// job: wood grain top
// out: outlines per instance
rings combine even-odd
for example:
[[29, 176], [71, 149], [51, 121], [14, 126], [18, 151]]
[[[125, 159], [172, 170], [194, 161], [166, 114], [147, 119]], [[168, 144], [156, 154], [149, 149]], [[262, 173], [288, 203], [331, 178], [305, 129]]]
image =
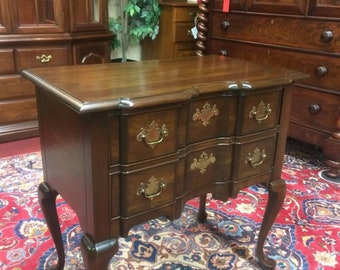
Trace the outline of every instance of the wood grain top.
[[41, 88], [57, 96], [80, 113], [121, 108], [132, 108], [183, 101], [187, 100], [204, 93], [227, 91], [254, 91], [258, 89], [290, 84], [297, 79], [304, 78], [308, 75], [295, 71], [275, 68], [232, 58], [214, 55], [192, 57], [163, 60], [158, 60], [92, 65], [84, 65], [29, 69], [22, 72], [23, 76]]

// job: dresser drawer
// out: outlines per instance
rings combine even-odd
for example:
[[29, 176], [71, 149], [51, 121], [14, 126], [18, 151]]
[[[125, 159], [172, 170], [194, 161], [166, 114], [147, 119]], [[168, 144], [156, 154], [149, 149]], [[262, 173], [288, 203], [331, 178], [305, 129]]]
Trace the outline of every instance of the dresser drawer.
[[123, 172], [121, 179], [121, 212], [123, 217], [127, 217], [139, 213], [141, 213], [174, 201], [175, 197], [175, 184], [176, 162], [171, 162], [171, 163], [159, 165], [160, 163], [155, 164], [151, 163], [144, 165], [147, 168], [137, 169], [129, 168], [129, 171]]
[[239, 141], [235, 143], [234, 148], [234, 162], [233, 181], [239, 181], [246, 178], [253, 177], [259, 174], [263, 174], [271, 170], [273, 163], [275, 154], [276, 142], [277, 138], [275, 133], [266, 133], [268, 134], [257, 137], [252, 136], [246, 137], [242, 137]]
[[185, 42], [176, 42], [174, 46], [174, 58], [181, 57], [195, 56], [195, 41], [187, 41]]
[[193, 25], [194, 23], [195, 17], [198, 11], [197, 6], [192, 6], [194, 7], [175, 7], [173, 10], [173, 14], [174, 22], [192, 22]]
[[[235, 40], [246, 40], [252, 42], [278, 45], [311, 50], [319, 50], [331, 53], [339, 53], [340, 41], [340, 22], [332, 22], [301, 19], [267, 16], [234, 14], [218, 12], [214, 12], [210, 17], [212, 21], [211, 24], [218, 26], [212, 28], [212, 37], [225, 38]], [[321, 37], [329, 33], [333, 33], [333, 38], [329, 40]], [[230, 25], [227, 28], [226, 23]]]
[[192, 22], [190, 23], [176, 23], [175, 27], [174, 40], [175, 41], [193, 41], [195, 40], [191, 32], [191, 30], [194, 26], [194, 23]]
[[273, 128], [277, 126], [280, 114], [281, 102], [281, 91], [278, 89], [259, 95], [247, 95], [240, 98], [239, 104], [241, 104], [242, 110], [239, 111], [240, 114], [237, 118], [238, 120], [236, 124], [236, 135], [243, 135], [266, 130]]
[[198, 100], [190, 103], [188, 124], [187, 139], [188, 143], [191, 143], [218, 137], [224, 137], [232, 135], [235, 129], [236, 111], [236, 97], [229, 96], [229, 97], [224, 96], [220, 96], [220, 97], [208, 99]]
[[9, 50], [3, 49], [5, 50], [0, 50], [0, 75], [4, 74], [8, 74], [15, 73], [15, 65], [13, 55], [13, 50], [11, 49], [7, 49]]
[[[121, 160], [124, 164], [152, 158], [173, 153], [177, 150], [177, 123], [178, 113], [177, 108], [168, 109], [151, 111], [146, 111], [135, 114], [127, 114], [122, 116], [121, 123], [123, 134], [119, 134], [125, 139], [121, 141], [120, 149], [126, 149], [121, 155]], [[115, 147], [110, 151], [116, 151]]]
[[295, 123], [299, 125], [308, 127], [324, 132], [331, 133], [335, 131], [336, 121], [338, 115], [340, 103], [340, 95], [331, 94], [323, 92], [306, 89], [298, 87], [294, 87], [293, 92], [291, 110], [291, 115], [290, 120]]
[[22, 99], [14, 100], [3, 102], [0, 103], [0, 125], [6, 125], [15, 123], [35, 120], [37, 119], [37, 115], [36, 102], [35, 98], [28, 98], [26, 99]]
[[33, 84], [26, 79], [19, 75], [8, 75], [4, 76], [0, 76], [0, 100], [8, 100], [13, 99], [30, 97], [34, 97], [35, 93], [35, 88]]
[[68, 47], [61, 46], [59, 47], [55, 47], [33, 48], [18, 48], [15, 50], [17, 65], [17, 72], [28, 68], [43, 67], [47, 67], [67, 65], [70, 63], [69, 51]]
[[299, 84], [303, 84], [315, 87], [319, 87], [324, 89], [339, 90], [338, 75], [340, 73], [339, 58], [340, 56], [331, 56], [315, 54], [311, 54], [307, 52], [299, 52], [262, 46], [243, 44], [236, 42], [217, 40], [212, 40], [211, 47], [213, 53], [225, 53], [229, 56], [235, 58], [239, 58], [276, 66], [297, 70], [310, 75], [310, 77], [306, 79], [302, 79], [298, 81]]
[[190, 192], [194, 192], [200, 189], [211, 185], [215, 183], [227, 182], [230, 181], [232, 158], [232, 143], [221, 140], [216, 140], [203, 144], [193, 145], [188, 148], [188, 153], [186, 159], [186, 172], [185, 176], [187, 188]]

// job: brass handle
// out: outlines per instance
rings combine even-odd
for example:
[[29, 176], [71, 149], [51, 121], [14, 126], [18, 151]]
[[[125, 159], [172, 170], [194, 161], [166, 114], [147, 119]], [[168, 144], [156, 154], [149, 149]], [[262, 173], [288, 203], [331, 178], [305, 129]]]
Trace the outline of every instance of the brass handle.
[[320, 112], [321, 110], [321, 106], [317, 104], [313, 104], [309, 106], [308, 109], [309, 113], [312, 114], [316, 114]]
[[36, 60], [41, 62], [42, 63], [49, 63], [52, 59], [52, 55], [47, 55], [43, 54], [40, 56], [36, 56], [35, 58]]
[[323, 66], [318, 66], [317, 68], [316, 66], [315, 72], [318, 77], [325, 77], [323, 76], [327, 75], [328, 71], [327, 67]]
[[142, 195], [146, 198], [152, 200], [156, 197], [159, 196], [162, 192], [162, 191], [166, 189], [167, 185], [163, 178], [159, 181], [154, 177], [152, 176], [149, 180], [147, 184], [144, 183], [140, 183], [140, 185], [137, 190], [137, 194], [138, 196]]
[[227, 21], [223, 21], [222, 20], [221, 27], [223, 30], [228, 30], [230, 26], [230, 23]]
[[325, 30], [321, 35], [320, 37], [322, 42], [324, 43], [328, 43], [332, 40], [334, 36], [333, 32], [329, 30]]
[[143, 127], [141, 128], [141, 132], [137, 134], [136, 139], [139, 142], [143, 141], [144, 142], [152, 148], [157, 144], [161, 143], [163, 141], [164, 137], [168, 136], [168, 131], [165, 124], [164, 123], [160, 129], [158, 125], [155, 121], [151, 121], [153, 122], [150, 124], [148, 130]]
[[270, 104], [265, 105], [265, 104], [262, 100], [257, 107], [253, 106], [252, 109], [249, 113], [249, 117], [254, 119], [260, 124], [262, 121], [267, 119], [272, 111]]
[[245, 163], [250, 165], [254, 168], [255, 168], [262, 164], [266, 158], [267, 156], [264, 148], [262, 151], [258, 148], [257, 148], [252, 152], [254, 153], [248, 153], [248, 154], [245, 160]]

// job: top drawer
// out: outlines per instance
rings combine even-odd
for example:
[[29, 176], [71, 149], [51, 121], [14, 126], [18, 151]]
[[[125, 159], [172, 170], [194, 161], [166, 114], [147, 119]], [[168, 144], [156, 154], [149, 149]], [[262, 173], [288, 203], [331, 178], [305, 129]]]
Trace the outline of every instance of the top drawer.
[[174, 21], [175, 22], [194, 22], [198, 10], [196, 6], [192, 6], [194, 7], [175, 7], [173, 11]]
[[21, 71], [28, 68], [43, 67], [47, 67], [67, 65], [69, 64], [71, 57], [69, 57], [69, 48], [66, 46], [62, 46], [58, 47], [54, 46], [55, 47], [47, 47], [39, 48], [41, 47], [27, 48], [16, 48], [15, 52], [17, 64], [17, 71]]
[[252, 133], [262, 131], [276, 127], [279, 123], [280, 110], [281, 106], [281, 91], [276, 90], [266, 93], [254, 95], [247, 95], [243, 97], [240, 97], [239, 105], [240, 107], [238, 119], [236, 129], [236, 135], [243, 135]]
[[8, 74], [15, 73], [15, 67], [13, 55], [13, 50], [11, 49], [7, 49], [9, 50], [0, 50], [0, 74]]
[[[172, 108], [170, 109], [166, 109], [151, 111], [146, 111], [134, 114], [127, 114], [122, 116], [120, 128], [121, 143], [120, 148], [125, 150], [121, 154], [121, 161], [123, 164], [135, 162], [173, 153], [177, 150], [177, 129], [178, 131], [177, 123], [178, 113], [177, 108]], [[117, 151], [114, 147], [111, 151]]]
[[219, 12], [214, 12], [210, 17], [211, 25], [217, 25], [212, 30], [212, 36], [236, 40], [245, 40], [262, 43], [279, 45], [312, 50], [320, 50], [331, 53], [339, 53], [340, 41], [340, 22], [332, 22], [293, 18], [289, 18], [266, 16], [234, 14], [230, 14]]

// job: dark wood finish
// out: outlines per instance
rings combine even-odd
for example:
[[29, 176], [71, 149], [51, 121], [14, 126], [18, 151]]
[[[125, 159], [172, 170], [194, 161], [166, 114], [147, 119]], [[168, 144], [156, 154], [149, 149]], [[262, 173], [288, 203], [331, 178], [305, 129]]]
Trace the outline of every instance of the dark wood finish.
[[329, 164], [331, 164], [331, 175], [335, 176], [339, 174], [334, 172], [340, 161], [340, 151], [335, 152], [330, 149], [339, 149], [340, 141], [337, 135], [339, 131], [338, 127], [340, 102], [339, 91], [340, 75], [340, 5], [339, 1], [300, 0], [296, 1], [282, 0], [259, 1], [251, 0], [231, 0], [231, 13], [223, 13], [222, 8], [222, 0], [204, 0], [203, 5], [210, 8], [204, 14], [209, 17], [205, 25], [208, 29], [206, 36], [201, 39], [205, 41], [203, 53], [208, 54], [216, 54], [254, 61], [275, 66], [295, 69], [310, 75], [310, 77], [299, 81], [293, 89], [292, 112], [290, 117], [289, 136], [315, 145], [323, 148], [325, 155], [329, 157]]
[[201, 199], [198, 217], [202, 223], [206, 218], [205, 207], [205, 194], [210, 191], [215, 198], [223, 200], [236, 196], [242, 188], [255, 184], [263, 184], [269, 188], [269, 201], [261, 229], [257, 253], [261, 265], [270, 270], [276, 265], [263, 254], [263, 243], [284, 200], [285, 186], [280, 177], [288, 125], [289, 107], [283, 105], [289, 103], [292, 84], [295, 79], [306, 78], [305, 74], [289, 70], [285, 70], [220, 56], [204, 56], [172, 59], [111, 64], [58, 67], [44, 69], [24, 70], [23, 76], [36, 84], [44, 173], [44, 180], [39, 189], [41, 203], [58, 252], [59, 260], [58, 269], [62, 269], [65, 260], [54, 206], [55, 194], [60, 194], [76, 212], [83, 232], [82, 251], [87, 269], [105, 269], [110, 258], [117, 249], [117, 237], [127, 235], [132, 226], [164, 214], [171, 219], [178, 218], [186, 201], [198, 195]]
[[179, 57], [194, 56], [195, 54], [195, 40], [190, 30], [195, 26], [195, 18], [198, 11], [197, 4], [189, 3], [185, 1], [160, 1], [161, 14], [159, 28], [160, 26], [159, 33], [155, 40], [152, 40], [148, 38], [142, 41], [142, 60], [175, 58]]
[[20, 72], [24, 69], [36, 67], [48, 67], [81, 64], [104, 63], [110, 61], [110, 42], [112, 35], [108, 28], [108, 19], [107, 0], [97, 0], [98, 8], [94, 9], [94, 0], [79, 0], [75, 1], [55, 0], [38, 1], [32, 0], [19, 1], [4, 0], [0, 2], [0, 142], [15, 140], [38, 135], [38, 126], [34, 86], [29, 82], [21, 78]]

